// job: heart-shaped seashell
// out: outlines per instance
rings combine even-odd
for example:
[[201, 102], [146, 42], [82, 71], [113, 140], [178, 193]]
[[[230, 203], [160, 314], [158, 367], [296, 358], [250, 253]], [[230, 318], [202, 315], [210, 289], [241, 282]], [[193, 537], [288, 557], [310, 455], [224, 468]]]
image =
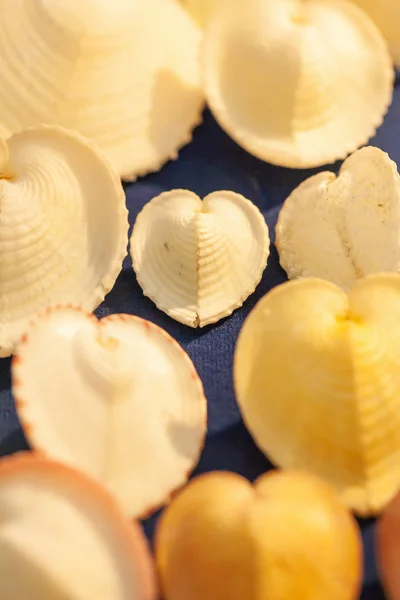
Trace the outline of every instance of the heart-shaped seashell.
[[186, 190], [173, 190], [161, 194], [149, 202], [139, 214], [133, 229], [130, 246], [133, 265], [138, 281], [144, 292], [158, 307], [172, 318], [186, 325], [193, 327], [208, 325], [228, 316], [252, 294], [260, 281], [269, 256], [269, 239], [268, 228], [262, 215], [254, 204], [239, 194], [227, 191], [214, 192], [202, 200], [195, 194]]
[[55, 308], [47, 311], [32, 325], [12, 362], [12, 389], [21, 423], [32, 446], [43, 451], [51, 457], [76, 468], [100, 481], [115, 495], [125, 512], [134, 517], [146, 516], [167, 501], [173, 491], [183, 485], [199, 458], [207, 428], [207, 406], [201, 382], [189, 357], [174, 339], [156, 325], [132, 315], [113, 315], [98, 321], [94, 316], [72, 308]]
[[373, 147], [367, 147], [357, 151], [343, 163], [338, 178], [334, 173], [325, 172], [312, 176], [295, 189], [285, 202], [280, 212], [276, 228], [276, 242], [281, 264], [291, 279], [303, 276], [314, 276], [330, 280], [347, 290], [352, 287], [357, 279], [370, 273], [400, 271], [400, 180], [395, 163], [383, 151]]
[[332, 283], [317, 278], [307, 278], [282, 284], [264, 296], [247, 318], [238, 339], [234, 361], [234, 377], [237, 400], [245, 422], [259, 447], [275, 464], [285, 468], [301, 468], [320, 476], [336, 488], [345, 504], [362, 516], [373, 515], [382, 510], [398, 490], [400, 480], [400, 275], [391, 273], [371, 275], [358, 281], [348, 295]]
[[397, 67], [400, 68], [400, 39], [399, 35], [400, 23], [400, 13], [398, 0], [353, 0], [358, 6], [367, 12], [381, 31], [389, 45], [390, 50], [394, 61]]
[[135, 600], [155, 600], [157, 596], [154, 569], [148, 546], [140, 526], [136, 523], [128, 522], [105, 490], [78, 472], [67, 467], [30, 453], [20, 453], [0, 460], [0, 575], [2, 600], [30, 599], [35, 600], [85, 600], [92, 599]]
[[204, 44], [204, 66], [206, 94], [209, 106], [218, 122], [235, 141], [252, 154], [268, 162], [287, 167], [302, 168], [319, 166], [342, 158], [367, 142], [381, 124], [391, 102], [393, 93], [394, 70], [387, 46], [380, 32], [368, 15], [352, 3], [342, 0], [236, 0], [232, 6], [229, 2], [221, 2], [206, 29]]
[[201, 27], [205, 27], [208, 23], [219, 2], [222, 0], [179, 0], [180, 2], [192, 16], [195, 20]]
[[124, 191], [118, 177], [93, 144], [75, 133], [56, 127], [39, 126], [16, 134], [0, 146], [0, 169], [3, 175], [0, 179], [0, 357], [11, 354], [33, 316], [52, 303], [73, 303], [91, 311], [97, 307], [112, 288], [118, 275], [127, 252], [128, 236], [128, 222]]
[[190, 141], [193, 128], [200, 123], [204, 102], [199, 60], [200, 30], [182, 7], [174, 0], [81, 0], [77, 3], [66, 0], [6, 0], [0, 3], [0, 79], [2, 83], [0, 98], [0, 137], [6, 138], [13, 133], [27, 127], [41, 123], [60, 125], [77, 131], [96, 142], [124, 179], [133, 180], [138, 176], [159, 169], [167, 160], [176, 158], [181, 147]]

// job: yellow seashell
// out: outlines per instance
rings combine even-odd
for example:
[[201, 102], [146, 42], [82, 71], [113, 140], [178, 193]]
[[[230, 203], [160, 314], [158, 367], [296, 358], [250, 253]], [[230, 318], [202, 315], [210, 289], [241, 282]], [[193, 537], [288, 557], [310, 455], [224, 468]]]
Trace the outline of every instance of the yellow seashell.
[[39, 123], [56, 124], [75, 130], [96, 142], [124, 179], [131, 180], [148, 172], [157, 170], [168, 160], [176, 157], [179, 149], [190, 141], [193, 128], [200, 123], [204, 102], [199, 61], [200, 30], [182, 7], [173, 0], [12, 0], [5, 0], [0, 3], [0, 137], [6, 138], [14, 132]]
[[0, 144], [0, 355], [6, 356], [12, 353], [32, 317], [51, 303], [73, 303], [91, 311], [98, 307], [113, 286], [122, 266], [122, 262], [127, 253], [128, 237], [128, 223], [125, 195], [118, 175], [98, 151], [95, 145], [74, 132], [51, 126], [38, 126], [14, 135], [5, 143]]
[[100, 482], [115, 496], [125, 513], [133, 517], [146, 517], [168, 500], [171, 492], [185, 484], [201, 453], [207, 428], [207, 405], [202, 384], [189, 357], [174, 339], [156, 325], [132, 315], [111, 315], [99, 321], [93, 316], [73, 308], [50, 308], [35, 320], [17, 351], [12, 363], [12, 390], [21, 424], [31, 445], [55, 460], [79, 469]]
[[219, 2], [222, 0], [179, 0], [181, 4], [185, 7], [195, 20], [201, 27], [205, 27], [208, 23]]
[[347, 290], [353, 286], [356, 280], [368, 274], [380, 272], [396, 272], [400, 270], [400, 180], [396, 165], [385, 152], [373, 147], [364, 147], [344, 161], [337, 179], [334, 173], [324, 172], [311, 177], [298, 186], [286, 200], [280, 212], [276, 228], [276, 242], [281, 264], [291, 279], [304, 276], [313, 276], [327, 279]]
[[195, 194], [186, 190], [173, 190], [161, 194], [149, 202], [138, 216], [134, 226], [131, 241], [131, 256], [137, 279], [144, 292], [158, 307], [172, 318], [186, 325], [193, 327], [208, 325], [228, 316], [252, 294], [260, 281], [269, 256], [269, 239], [268, 228], [262, 215], [254, 204], [239, 194], [227, 191], [214, 192], [202, 200]]
[[296, 168], [314, 167], [341, 159], [366, 143], [380, 125], [392, 100], [394, 72], [387, 46], [380, 32], [366, 13], [353, 4], [343, 0], [251, 0], [244, 2], [237, 0], [231, 8], [228, 3], [222, 2], [206, 29], [204, 43], [204, 69], [206, 94], [210, 108], [220, 124], [235, 141], [248, 151], [263, 160], [282, 166]]
[[394, 61], [397, 67], [400, 67], [400, 38], [399, 34], [400, 26], [400, 5], [398, 0], [353, 0], [358, 6], [367, 12], [381, 31], [388, 43]]
[[382, 510], [398, 490], [400, 480], [400, 274], [375, 274], [359, 280], [348, 295], [332, 283], [317, 278], [307, 278], [282, 284], [262, 298], [246, 319], [238, 340], [234, 360], [234, 378], [237, 400], [245, 422], [259, 447], [275, 464], [285, 468], [301, 468], [320, 476], [336, 488], [345, 504], [362, 516], [372, 515]]

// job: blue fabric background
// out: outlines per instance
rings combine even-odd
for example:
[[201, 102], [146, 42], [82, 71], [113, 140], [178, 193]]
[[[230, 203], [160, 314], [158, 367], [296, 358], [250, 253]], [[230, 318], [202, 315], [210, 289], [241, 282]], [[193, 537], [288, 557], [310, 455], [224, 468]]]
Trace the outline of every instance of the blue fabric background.
[[[244, 319], [257, 300], [269, 290], [287, 278], [279, 266], [276, 250], [272, 246], [270, 259], [262, 280], [255, 293], [239, 311], [220, 323], [200, 330], [193, 330], [172, 320], [156, 309], [152, 302], [144, 297], [137, 283], [128, 258], [112, 292], [96, 312], [99, 317], [112, 313], [124, 312], [138, 315], [154, 322], [165, 329], [182, 344], [194, 362], [204, 385], [209, 407], [209, 429], [206, 445], [195, 474], [211, 470], [232, 470], [252, 479], [272, 467], [255, 446], [244, 426], [235, 402], [232, 381], [232, 357], [237, 336]], [[203, 124], [195, 130], [193, 142], [181, 151], [178, 161], [167, 164], [159, 173], [147, 177], [125, 187], [131, 226], [143, 205], [162, 191], [177, 188], [189, 189], [202, 196], [220, 189], [232, 190], [242, 194], [257, 204], [266, 218], [272, 237], [280, 205], [294, 188], [307, 177], [326, 168], [304, 171], [297, 171], [274, 167], [252, 157], [230, 140], [206, 110]], [[17, 420], [10, 388], [10, 359], [0, 359], [0, 456], [28, 447]], [[400, 81], [397, 81], [393, 103], [384, 124], [370, 143], [384, 149], [400, 166]], [[365, 549], [365, 568], [363, 600], [382, 600], [383, 596], [378, 581], [373, 550], [374, 521], [360, 521]], [[157, 515], [144, 523], [146, 532], [151, 539]], [[336, 172], [341, 167], [338, 163], [327, 168]]]

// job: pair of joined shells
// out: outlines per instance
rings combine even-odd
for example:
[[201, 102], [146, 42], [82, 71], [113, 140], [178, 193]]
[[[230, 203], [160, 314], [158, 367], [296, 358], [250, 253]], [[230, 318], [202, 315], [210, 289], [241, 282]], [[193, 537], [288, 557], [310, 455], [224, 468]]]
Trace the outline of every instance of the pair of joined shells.
[[134, 226], [131, 241], [131, 253], [134, 271], [145, 295], [151, 298], [158, 307], [171, 317], [190, 327], [202, 327], [215, 322], [229, 315], [244, 302], [255, 289], [260, 281], [269, 256], [269, 237], [268, 228], [263, 216], [253, 203], [237, 193], [226, 191], [212, 193], [202, 200], [192, 192], [185, 190], [174, 190], [162, 194], [150, 201], [139, 214]]
[[333, 2], [326, 0], [220, 0], [217, 4], [204, 34], [204, 75], [206, 95], [210, 107], [217, 121], [234, 140], [252, 154], [266, 161], [286, 167], [299, 168], [314, 167], [342, 159], [367, 142], [381, 124], [392, 100], [394, 76], [393, 64], [384, 38], [367, 13], [351, 2], [340, 0]]
[[396, 165], [386, 153], [375, 147], [366, 147], [357, 151], [344, 162], [337, 178], [333, 172], [322, 172], [304, 181], [286, 200], [280, 212], [276, 228], [276, 242], [281, 264], [291, 279], [306, 276], [320, 277], [332, 281], [346, 290], [350, 289], [359, 278], [372, 273], [400, 271], [400, 179]]
[[14, 135], [6, 142], [0, 142], [0, 356], [10, 355], [24, 332], [30, 319], [48, 305], [61, 302], [78, 304], [90, 312], [97, 307], [114, 285], [127, 252], [128, 234], [128, 222], [125, 195], [118, 176], [93, 144], [76, 133], [58, 127], [38, 126]]
[[180, 345], [163, 330], [149, 322], [130, 315], [113, 315], [98, 321], [94, 316], [77, 309], [60, 307], [48, 310], [34, 321], [12, 360], [12, 390], [21, 424], [32, 447], [61, 462], [84, 472], [105, 485], [126, 513], [134, 517], [145, 517], [168, 500], [171, 493], [186, 482], [189, 473], [198, 461], [207, 429], [207, 406], [201, 382], [191, 361]]
[[158, 596], [153, 562], [143, 532], [137, 523], [129, 522], [103, 488], [74, 470], [32, 453], [21, 453], [0, 460], [0, 572], [2, 600], [30, 599], [63, 600], [111, 599], [116, 600], [155, 600]]
[[200, 77], [199, 55], [200, 31], [183, 9], [173, 0], [81, 0], [75, 3], [68, 0], [3, 0], [0, 4], [0, 137], [6, 138], [16, 131], [42, 123], [53, 124], [76, 130], [97, 143], [123, 179], [129, 179], [159, 169], [169, 158], [176, 158], [179, 148], [190, 141], [192, 129], [201, 121], [204, 98]]
[[244, 420], [258, 445], [273, 462], [281, 467], [306, 469], [323, 478], [336, 488], [344, 502], [362, 516], [372, 515], [381, 511], [399, 489], [400, 480], [400, 274], [373, 274], [358, 281], [348, 295], [332, 283], [318, 278], [306, 278], [284, 283], [267, 294], [256, 306], [246, 320], [238, 338], [234, 362], [235, 391]]

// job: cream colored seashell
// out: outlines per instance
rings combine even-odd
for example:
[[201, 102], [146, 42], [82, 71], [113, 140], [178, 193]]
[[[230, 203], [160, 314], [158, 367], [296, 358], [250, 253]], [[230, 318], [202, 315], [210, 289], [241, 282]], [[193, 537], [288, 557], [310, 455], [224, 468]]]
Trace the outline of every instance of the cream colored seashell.
[[81, 0], [77, 2], [68, 0], [3, 0], [0, 4], [0, 78], [1, 82], [0, 105], [0, 137], [6, 137], [23, 128], [40, 123], [56, 124], [76, 130], [96, 142], [125, 180], [159, 169], [168, 159], [176, 158], [180, 148], [190, 141], [192, 129], [200, 123], [204, 100], [198, 55], [201, 33], [187, 13], [173, 0]]
[[391, 102], [393, 93], [394, 72], [386, 44], [380, 32], [367, 15], [356, 6], [343, 0], [248, 0], [244, 2], [236, 0], [233, 7], [223, 3], [213, 16], [205, 35], [204, 48], [204, 67], [206, 94], [210, 108], [220, 124], [235, 141], [252, 154], [268, 162], [287, 167], [297, 168], [314, 167], [340, 159], [366, 143], [381, 124]]
[[14, 135], [7, 142], [0, 145], [0, 270], [0, 356], [9, 356], [25, 331], [29, 320], [49, 304], [61, 302], [78, 304], [90, 311], [97, 307], [112, 288], [121, 269], [123, 259], [127, 253], [128, 223], [124, 192], [117, 174], [103, 158], [94, 145], [75, 133], [56, 127], [39, 126]]
[[281, 264], [290, 278], [314, 276], [330, 280], [347, 290], [353, 286], [356, 280], [370, 273], [400, 271], [400, 180], [395, 163], [380, 148], [366, 147], [357, 151], [343, 163], [338, 178], [334, 173], [325, 172], [312, 176], [295, 189], [285, 202], [280, 212], [276, 228], [276, 242]]
[[144, 292], [159, 308], [172, 318], [190, 327], [205, 326], [228, 316], [252, 294], [260, 281], [269, 256], [269, 239], [268, 228], [262, 215], [254, 204], [239, 194], [227, 191], [214, 192], [201, 200], [195, 193], [185, 190], [172, 190], [152, 199], [139, 214], [133, 229], [130, 246], [133, 265], [138, 281]]
[[207, 406], [201, 382], [191, 361], [179, 344], [164, 331], [148, 321], [129, 315], [112, 315], [99, 321], [93, 316], [72, 308], [55, 308], [46, 312], [33, 324], [12, 362], [12, 389], [21, 423], [32, 446], [56, 460], [79, 469], [101, 482], [114, 494], [124, 511], [134, 517], [145, 517], [168, 500], [171, 492], [183, 485], [199, 458], [207, 428]]
[[358, 281], [348, 296], [332, 283], [319, 279], [307, 278], [282, 284], [262, 298], [245, 321], [236, 346], [234, 362], [234, 377], [237, 400], [245, 422], [259, 447], [277, 465], [284, 468], [303, 468], [323, 478], [336, 488], [344, 502], [362, 517], [380, 512], [398, 490], [400, 481], [400, 274], [375, 274]]
[[358, 6], [367, 12], [381, 31], [388, 43], [394, 61], [397, 67], [400, 67], [400, 38], [399, 34], [400, 26], [400, 6], [398, 0], [353, 0]]
[[128, 522], [104, 489], [78, 472], [34, 454], [25, 452], [0, 460], [0, 562], [1, 600], [87, 600], [91, 599], [134, 600], [155, 600], [157, 596], [154, 569], [148, 546], [139, 524]]
[[185, 7], [195, 20], [201, 27], [205, 27], [208, 23], [214, 11], [218, 4], [222, 0], [179, 0], [181, 4]]

